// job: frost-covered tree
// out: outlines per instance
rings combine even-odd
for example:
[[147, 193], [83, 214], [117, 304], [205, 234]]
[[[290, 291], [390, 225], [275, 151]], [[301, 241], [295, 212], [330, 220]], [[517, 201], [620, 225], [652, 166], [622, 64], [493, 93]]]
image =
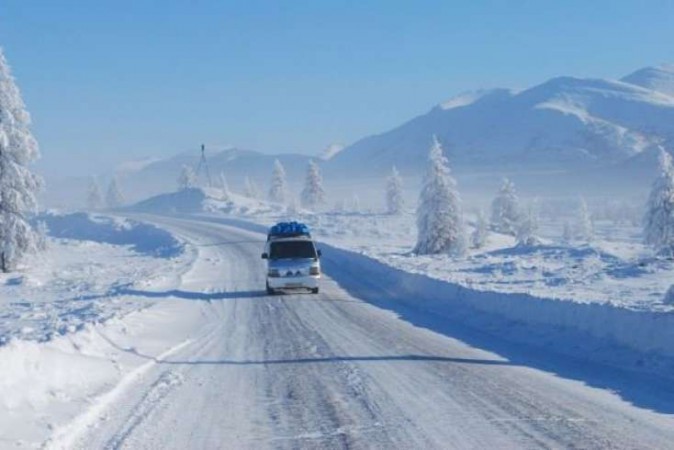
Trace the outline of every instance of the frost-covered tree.
[[401, 213], [404, 206], [404, 202], [402, 188], [402, 180], [395, 165], [392, 169], [391, 175], [387, 179], [386, 192], [387, 210], [389, 214], [397, 215]]
[[587, 242], [591, 242], [594, 237], [594, 227], [588, 208], [586, 201], [581, 197], [578, 202], [576, 221], [576, 237], [582, 241]]
[[541, 242], [538, 236], [539, 222], [536, 207], [530, 206], [525, 214], [522, 214], [517, 225], [517, 232], [516, 237], [518, 245], [523, 246], [531, 246], [536, 245]]
[[361, 204], [359, 196], [355, 193], [352, 197], [350, 208], [351, 212], [356, 213], [360, 213], [361, 211]]
[[318, 165], [312, 160], [310, 160], [308, 166], [305, 180], [305, 184], [301, 194], [302, 206], [309, 209], [313, 209], [324, 203], [325, 199], [325, 193]]
[[118, 182], [116, 177], [113, 177], [110, 182], [108, 188], [106, 195], [106, 204], [108, 208], [117, 208], [121, 206], [124, 202], [124, 197], [119, 188]]
[[103, 199], [100, 187], [95, 177], [92, 176], [89, 181], [87, 192], [87, 208], [90, 210], [97, 210], [102, 208], [103, 204]]
[[219, 183], [222, 194], [222, 199], [224, 200], [228, 200], [230, 196], [228, 182], [224, 172], [220, 172], [219, 179]]
[[659, 174], [652, 186], [647, 206], [647, 210], [644, 219], [644, 239], [646, 244], [653, 246], [658, 253], [664, 254], [670, 256], [674, 255], [674, 169], [672, 166], [672, 157], [662, 149], [660, 151], [660, 161]]
[[418, 235], [417, 242], [414, 252], [418, 254], [433, 254], [446, 253], [456, 256], [464, 254], [466, 245], [465, 232], [460, 198], [457, 188], [457, 183], [451, 175], [447, 159], [443, 156], [442, 147], [435, 136], [429, 154], [428, 165], [417, 209], [417, 223]]
[[181, 172], [178, 178], [178, 188], [180, 191], [193, 188], [196, 186], [196, 174], [194, 170], [191, 166], [187, 165], [182, 165]]
[[45, 221], [39, 220], [36, 225], [36, 246], [39, 250], [43, 251], [48, 248], [48, 231], [49, 233], [48, 227]]
[[471, 236], [471, 243], [474, 248], [478, 249], [483, 247], [487, 244], [489, 237], [489, 225], [483, 212], [479, 210], [477, 217], [474, 230]]
[[260, 191], [257, 185], [253, 179], [247, 176], [246, 176], [244, 180], [244, 196], [253, 199], [260, 199]]
[[271, 183], [268, 195], [270, 201], [278, 203], [285, 203], [287, 199], [287, 190], [286, 173], [284, 168], [280, 161], [276, 159], [273, 167]]
[[42, 184], [41, 179], [29, 170], [29, 165], [40, 157], [37, 143], [30, 130], [31, 121], [2, 50], [0, 48], [0, 269], [4, 272], [11, 270], [23, 255], [36, 248], [35, 243], [36, 239], [35, 232], [30, 225], [27, 216], [37, 208], [36, 195]]
[[496, 197], [492, 202], [491, 223], [493, 230], [505, 234], [515, 235], [517, 231], [518, 222], [520, 222], [519, 201], [515, 191], [514, 183], [504, 177], [502, 185]]

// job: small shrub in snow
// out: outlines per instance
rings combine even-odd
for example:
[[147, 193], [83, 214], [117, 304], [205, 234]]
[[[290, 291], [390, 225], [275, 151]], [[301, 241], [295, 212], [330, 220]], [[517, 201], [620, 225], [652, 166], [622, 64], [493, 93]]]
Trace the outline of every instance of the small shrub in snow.
[[647, 206], [647, 211], [644, 220], [644, 237], [645, 243], [655, 248], [657, 252], [669, 256], [674, 255], [674, 170], [672, 167], [672, 157], [662, 149], [660, 151], [660, 172], [653, 184], [650, 194]]
[[578, 205], [576, 223], [576, 237], [582, 241], [587, 242], [591, 242], [594, 237], [594, 228], [587, 204], [583, 198], [581, 197]]
[[27, 214], [34, 211], [37, 206], [36, 195], [42, 184], [41, 179], [30, 171], [28, 166], [40, 156], [37, 143], [30, 131], [31, 121], [4, 55], [0, 49], [0, 269], [4, 272], [11, 270], [22, 256], [35, 248], [35, 232], [26, 219]]
[[90, 210], [97, 210], [101, 208], [103, 204], [103, 201], [101, 192], [100, 187], [95, 177], [91, 177], [89, 183], [87, 194], [87, 208]]
[[182, 165], [181, 172], [178, 178], [178, 188], [180, 191], [190, 189], [196, 187], [196, 175], [193, 168], [187, 165]]
[[432, 254], [447, 253], [457, 257], [465, 253], [465, 231], [462, 214], [460, 197], [456, 187], [456, 182], [451, 175], [447, 160], [443, 155], [441, 146], [435, 137], [429, 155], [428, 166], [417, 209], [417, 220], [418, 238], [414, 252], [418, 254]]
[[404, 206], [404, 202], [402, 188], [402, 180], [395, 166], [393, 166], [391, 175], [387, 179], [386, 191], [387, 209], [389, 214], [397, 215], [401, 213]]
[[304, 188], [301, 195], [302, 206], [309, 209], [314, 209], [324, 203], [325, 199], [325, 192], [322, 185], [322, 178], [317, 164], [312, 159], [308, 165]]
[[479, 249], [483, 247], [488, 243], [489, 235], [489, 226], [485, 216], [483, 212], [479, 210], [477, 217], [474, 230], [471, 236], [471, 243], [473, 248]]
[[124, 202], [124, 198], [119, 188], [117, 178], [113, 177], [110, 182], [107, 192], [106, 197], [106, 203], [108, 208], [116, 208], [121, 206]]
[[519, 201], [515, 191], [514, 183], [508, 179], [504, 178], [502, 185], [497, 196], [492, 203], [491, 225], [493, 230], [503, 234], [516, 235], [518, 224], [520, 220]]
[[280, 203], [286, 203], [287, 192], [286, 173], [283, 166], [277, 158], [274, 162], [272, 174], [271, 184], [268, 196], [270, 201]]
[[562, 237], [562, 241], [563, 243], [568, 245], [569, 244], [573, 241], [573, 231], [571, 226], [569, 222], [567, 221], [566, 221], [563, 226]]

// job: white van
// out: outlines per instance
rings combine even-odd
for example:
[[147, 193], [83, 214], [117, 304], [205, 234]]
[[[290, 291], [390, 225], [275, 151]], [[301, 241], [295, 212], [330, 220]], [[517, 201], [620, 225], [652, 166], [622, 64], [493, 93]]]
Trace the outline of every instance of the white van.
[[279, 291], [294, 290], [309, 290], [316, 295], [319, 291], [319, 281], [321, 277], [320, 259], [321, 253], [316, 247], [310, 236], [297, 236], [287, 237], [280, 236], [276, 237], [270, 237], [266, 244], [262, 258], [267, 260], [266, 291], [271, 296]]

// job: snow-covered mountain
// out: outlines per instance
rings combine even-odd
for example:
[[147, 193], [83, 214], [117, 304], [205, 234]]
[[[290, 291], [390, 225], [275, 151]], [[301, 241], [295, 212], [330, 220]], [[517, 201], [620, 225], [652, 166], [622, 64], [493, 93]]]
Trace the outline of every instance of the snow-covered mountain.
[[494, 89], [462, 94], [437, 106], [427, 113], [387, 132], [365, 138], [346, 148], [331, 160], [335, 170], [355, 170], [385, 173], [394, 164], [407, 173], [418, 173], [424, 162], [433, 134], [439, 138], [453, 165], [459, 168], [483, 169], [508, 168], [525, 171], [532, 169], [587, 169], [625, 163], [661, 142], [669, 142], [674, 136], [674, 66], [661, 66], [638, 70], [620, 80], [590, 79], [559, 77], [525, 90]]

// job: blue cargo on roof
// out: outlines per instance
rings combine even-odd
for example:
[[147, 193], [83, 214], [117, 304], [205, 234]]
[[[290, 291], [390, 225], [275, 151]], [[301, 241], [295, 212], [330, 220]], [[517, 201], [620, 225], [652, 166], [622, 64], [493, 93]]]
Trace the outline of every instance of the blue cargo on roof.
[[294, 222], [280, 222], [275, 225], [271, 227], [268, 233], [268, 240], [274, 237], [289, 237], [302, 236], [311, 237], [309, 229], [307, 225], [305, 224], [293, 221]]

